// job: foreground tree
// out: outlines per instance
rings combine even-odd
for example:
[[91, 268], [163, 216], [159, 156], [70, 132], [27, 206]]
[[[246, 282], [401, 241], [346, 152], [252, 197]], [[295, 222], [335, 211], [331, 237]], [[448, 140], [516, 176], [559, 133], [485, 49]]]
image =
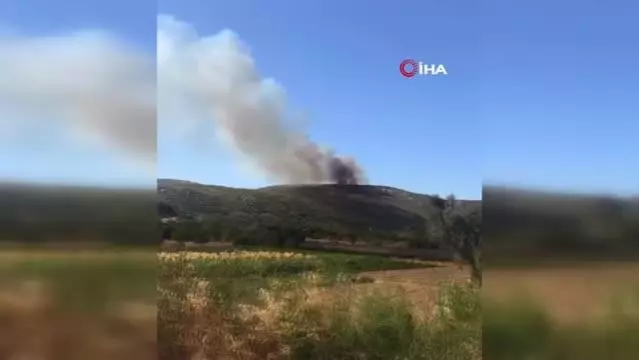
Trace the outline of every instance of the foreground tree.
[[482, 238], [481, 231], [481, 209], [479, 208], [464, 212], [464, 209], [460, 209], [454, 195], [449, 195], [445, 200], [438, 197], [434, 198], [434, 204], [438, 207], [439, 211], [438, 219], [441, 224], [442, 234], [445, 243], [451, 247], [462, 259], [470, 265], [471, 269], [471, 276], [472, 280], [481, 286], [482, 282], [481, 259]]

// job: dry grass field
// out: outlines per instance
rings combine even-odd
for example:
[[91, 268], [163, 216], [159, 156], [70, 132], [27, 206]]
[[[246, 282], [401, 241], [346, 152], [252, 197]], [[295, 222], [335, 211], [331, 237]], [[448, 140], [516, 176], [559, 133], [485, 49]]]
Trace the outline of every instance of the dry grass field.
[[639, 358], [639, 264], [606, 262], [608, 263], [567, 264], [532, 268], [506, 268], [485, 270], [482, 292], [483, 308], [483, 346], [484, 358], [503, 360], [528, 358], [533, 359], [622, 360]]
[[436, 307], [443, 289], [445, 289], [449, 286], [457, 284], [464, 286], [470, 281], [470, 270], [465, 266], [459, 266], [449, 263], [437, 263], [427, 262], [430, 266], [426, 268], [374, 271], [364, 272], [360, 275], [375, 279], [374, 286], [397, 286], [403, 289], [406, 295], [417, 309], [421, 309], [431, 315]]
[[[164, 255], [160, 267], [160, 292], [158, 333], [161, 359], [253, 359], [348, 360], [352, 359], [383, 360], [429, 360], [433, 359], [472, 360], [481, 358], [481, 317], [478, 292], [469, 284], [462, 282], [456, 286], [450, 278], [454, 270], [366, 255], [325, 254], [309, 252], [291, 253], [238, 251], [226, 253], [173, 253]], [[430, 273], [438, 275], [429, 279], [438, 281], [422, 282]]]
[[549, 266], [541, 268], [531, 268], [491, 269], [484, 271], [484, 284], [482, 290], [483, 295], [496, 300], [505, 300], [525, 296], [541, 305], [558, 321], [572, 323], [605, 317], [610, 309], [610, 305], [617, 297], [633, 291], [639, 289], [639, 263], [592, 263], [590, 264], [575, 264], [568, 266]]
[[0, 254], [0, 341], [0, 359], [52, 359], [79, 360], [135, 359], [144, 360], [157, 359], [155, 286], [156, 264], [155, 252], [145, 251], [121, 251], [115, 252], [92, 250], [77, 251], [61, 250], [17, 250], [5, 249]]

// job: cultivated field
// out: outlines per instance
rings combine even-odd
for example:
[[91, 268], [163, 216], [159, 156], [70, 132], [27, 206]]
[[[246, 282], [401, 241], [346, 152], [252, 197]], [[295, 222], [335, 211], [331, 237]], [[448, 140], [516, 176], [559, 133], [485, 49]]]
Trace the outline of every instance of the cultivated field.
[[[384, 359], [479, 359], [481, 355], [481, 317], [478, 293], [465, 281], [451, 281], [444, 273], [457, 270], [443, 270], [428, 263], [400, 261], [376, 256], [315, 253], [255, 251], [236, 251], [217, 253], [166, 253], [160, 255], [160, 289], [158, 334], [162, 359]], [[443, 281], [423, 283], [422, 278], [438, 273]]]

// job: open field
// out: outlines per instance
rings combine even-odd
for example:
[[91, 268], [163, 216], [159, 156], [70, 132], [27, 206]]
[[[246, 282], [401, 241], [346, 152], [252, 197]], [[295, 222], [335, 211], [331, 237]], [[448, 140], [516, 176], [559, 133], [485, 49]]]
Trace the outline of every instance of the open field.
[[593, 263], [589, 264], [562, 266], [550, 266], [539, 268], [486, 269], [484, 272], [485, 281], [482, 290], [483, 294], [497, 300], [504, 300], [523, 294], [544, 306], [558, 321], [567, 322], [578, 322], [583, 320], [606, 316], [611, 302], [622, 292], [639, 288], [639, 263]]
[[[374, 256], [296, 252], [239, 251], [234, 253], [174, 253], [161, 255], [160, 267], [159, 338], [161, 359], [415, 359], [479, 359], [481, 355], [480, 310], [478, 292], [467, 283], [442, 287], [441, 291], [431, 294], [433, 301], [427, 305], [415, 289], [431, 290], [412, 280], [422, 277], [421, 271], [433, 269], [432, 264], [413, 263]], [[386, 281], [379, 269], [402, 280]]]
[[[265, 251], [242, 251], [237, 255], [173, 253], [178, 261], [157, 263], [157, 253], [140, 251], [30, 251], [7, 250], [0, 254], [0, 358], [46, 355], [67, 359], [157, 358], [156, 345], [160, 345], [162, 359], [271, 359], [478, 359], [481, 351], [488, 359], [630, 359], [639, 357], [639, 265], [626, 262], [484, 270], [483, 320], [480, 313], [478, 293], [467, 285], [468, 268], [444, 263], [409, 261], [376, 256], [301, 251], [293, 253]], [[157, 281], [161, 290], [156, 307]]]
[[484, 271], [484, 284], [482, 289], [483, 305], [483, 348], [485, 357], [498, 360], [530, 358], [541, 359], [639, 359], [639, 313], [639, 264], [624, 263], [595, 263], [547, 266], [534, 268], [513, 268], [489, 269]]
[[69, 360], [131, 358], [143, 360], [157, 358], [156, 345], [156, 313], [155, 294], [156, 252], [98, 251], [85, 250], [80, 252], [43, 250], [7, 250], [0, 253], [0, 349], [0, 359], [65, 359]]

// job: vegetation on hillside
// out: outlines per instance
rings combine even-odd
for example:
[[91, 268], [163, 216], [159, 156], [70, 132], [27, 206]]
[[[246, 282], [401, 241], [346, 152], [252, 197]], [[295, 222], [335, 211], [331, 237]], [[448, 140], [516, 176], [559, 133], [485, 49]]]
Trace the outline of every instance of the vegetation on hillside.
[[489, 240], [484, 251], [489, 265], [510, 259], [518, 262], [525, 258], [606, 257], [613, 258], [636, 257], [639, 252], [639, 200], [590, 195], [586, 196], [551, 194], [490, 187], [485, 188], [483, 201], [465, 201], [418, 194], [381, 186], [277, 186], [251, 190], [202, 185], [178, 180], [159, 180], [157, 193], [149, 190], [103, 189], [98, 188], [6, 185], [0, 187], [3, 205], [0, 209], [1, 241], [12, 241], [26, 244], [50, 241], [80, 242], [99, 241], [121, 244], [159, 244], [162, 237], [188, 241], [228, 240], [241, 244], [294, 247], [306, 238], [335, 239], [376, 245], [383, 242], [405, 244], [413, 249], [430, 249], [452, 244], [459, 253], [471, 253], [458, 245], [481, 242], [482, 222]]
[[183, 221], [166, 223], [164, 234], [178, 240], [229, 240], [242, 244], [267, 245], [295, 245], [306, 238], [343, 240], [355, 242], [375, 243], [385, 241], [404, 242], [413, 248], [441, 248], [447, 224], [442, 222], [440, 216], [444, 211], [453, 212], [471, 221], [481, 221], [480, 217], [466, 216], [481, 211], [481, 203], [477, 201], [455, 201], [455, 208], [444, 209], [440, 207], [441, 197], [422, 195], [388, 187], [365, 185], [320, 185], [276, 186], [252, 190], [210, 186], [176, 180], [163, 179], [158, 181], [158, 190], [161, 207], [161, 217], [170, 218], [177, 214]]
[[155, 191], [140, 189], [114, 189], [93, 187], [16, 184], [0, 184], [0, 196], [2, 203], [0, 210], [0, 242], [12, 242], [24, 244], [40, 244], [46, 242], [64, 242], [73, 243], [104, 242], [125, 245], [155, 245], [159, 243]]
[[488, 242], [484, 249], [487, 265], [508, 262], [522, 262], [527, 260], [537, 263], [545, 259], [591, 259], [595, 260], [636, 259], [639, 254], [639, 200], [608, 196], [559, 194], [494, 187], [484, 187], [483, 198], [485, 232]]

